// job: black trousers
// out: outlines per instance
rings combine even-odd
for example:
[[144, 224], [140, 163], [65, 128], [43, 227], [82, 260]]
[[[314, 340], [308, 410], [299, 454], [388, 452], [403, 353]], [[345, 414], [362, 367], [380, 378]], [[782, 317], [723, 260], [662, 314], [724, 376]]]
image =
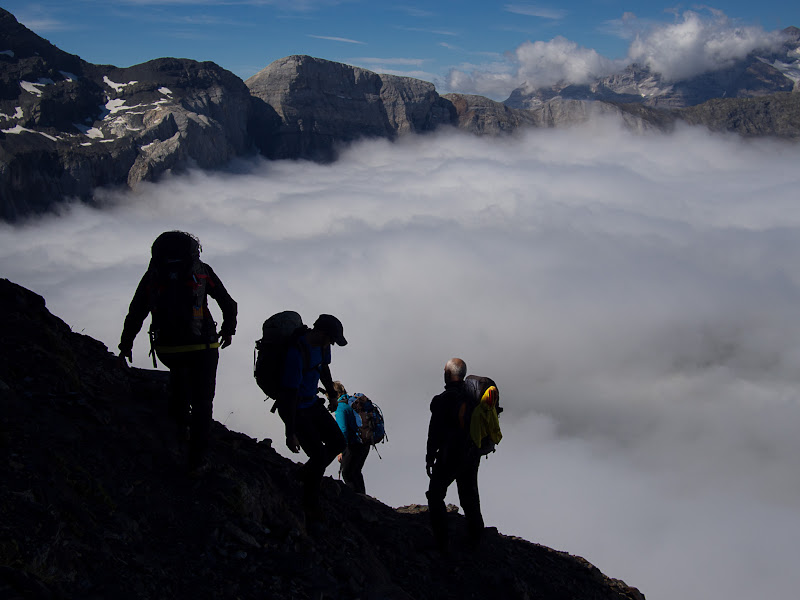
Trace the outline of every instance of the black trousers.
[[449, 486], [455, 481], [457, 485], [458, 495], [466, 519], [468, 539], [473, 543], [478, 542], [483, 534], [484, 522], [481, 514], [478, 484], [478, 471], [480, 464], [480, 456], [469, 453], [459, 456], [452, 456], [445, 460], [437, 460], [433, 467], [427, 494], [431, 526], [437, 546], [441, 549], [446, 549], [448, 544], [447, 512], [445, 498]]
[[369, 444], [349, 444], [343, 453], [341, 465], [342, 478], [347, 485], [355, 491], [364, 494], [365, 492], [365, 485], [362, 470], [370, 450]]
[[305, 509], [316, 509], [319, 505], [319, 497], [321, 482], [327, 467], [346, 448], [346, 441], [334, 418], [320, 401], [310, 407], [297, 409], [295, 426], [297, 439], [301, 447], [309, 458], [303, 467], [303, 504]]
[[170, 397], [169, 414], [176, 422], [179, 434], [185, 431], [188, 425], [190, 434], [188, 463], [190, 467], [198, 466], [204, 460], [208, 447], [216, 380], [216, 374], [219, 358], [219, 350], [214, 348], [209, 349], [177, 353], [159, 353], [158, 358], [170, 370]]

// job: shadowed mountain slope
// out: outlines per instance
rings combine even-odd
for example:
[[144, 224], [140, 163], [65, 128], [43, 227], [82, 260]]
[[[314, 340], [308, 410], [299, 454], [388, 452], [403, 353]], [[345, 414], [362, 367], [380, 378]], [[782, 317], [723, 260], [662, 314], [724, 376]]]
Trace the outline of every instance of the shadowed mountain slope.
[[[47, 310], [43, 298], [5, 279], [0, 279], [0, 307], [4, 315], [0, 363], [0, 511], [0, 594], [1, 598], [35, 600], [68, 598], [101, 599], [209, 598], [222, 599], [397, 599], [484, 598], [562, 600], [644, 600], [639, 591], [604, 575], [584, 559], [489, 530], [480, 556], [459, 547], [445, 560], [432, 550], [425, 506], [392, 508], [375, 499], [358, 495], [329, 477], [323, 481], [322, 503], [329, 521], [312, 535], [304, 527], [299, 506], [298, 464], [276, 454], [269, 440], [257, 441], [214, 422], [209, 469], [193, 479], [182, 470], [185, 448], [178, 442], [165, 410], [167, 377], [163, 372], [123, 368], [101, 342], [75, 332]], [[450, 516], [454, 522], [463, 519], [452, 506]], [[456, 532], [463, 530], [462, 522], [451, 524]]]

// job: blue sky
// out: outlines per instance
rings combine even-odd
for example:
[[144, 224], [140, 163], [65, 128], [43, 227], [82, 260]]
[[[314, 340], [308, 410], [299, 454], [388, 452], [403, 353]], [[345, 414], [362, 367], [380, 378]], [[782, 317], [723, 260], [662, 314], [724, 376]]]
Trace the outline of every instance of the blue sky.
[[[758, 2], [724, 1], [708, 6], [688, 4], [625, 2], [618, 0], [551, 2], [452, 0], [389, 3], [363, 0], [68, 0], [5, 0], [1, 5], [25, 25], [64, 50], [95, 63], [129, 66], [164, 56], [172, 56], [213, 61], [245, 79], [275, 60], [291, 54], [304, 54], [360, 66], [378, 72], [408, 75], [435, 82], [439, 92], [458, 91], [502, 98], [523, 79], [521, 72], [546, 84], [558, 76], [588, 69], [596, 75], [628, 60], [634, 36], [648, 41], [660, 33], [660, 51], [673, 51], [693, 36], [692, 43], [702, 45], [705, 38], [746, 33], [734, 46], [742, 52], [760, 36], [790, 25], [800, 26], [800, 3], [772, 0]], [[697, 60], [697, 55], [678, 56], [676, 61], [686, 64]]]

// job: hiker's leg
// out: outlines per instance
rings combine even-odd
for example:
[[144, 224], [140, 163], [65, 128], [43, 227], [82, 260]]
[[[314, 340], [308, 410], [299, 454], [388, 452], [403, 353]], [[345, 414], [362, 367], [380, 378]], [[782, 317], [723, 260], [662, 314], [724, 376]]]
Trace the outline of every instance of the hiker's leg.
[[190, 403], [190, 394], [191, 370], [184, 359], [179, 354], [159, 353], [158, 358], [169, 370], [169, 393], [167, 410], [169, 416], [175, 424], [176, 437], [180, 440], [185, 440], [186, 431], [189, 425]]
[[324, 465], [323, 471], [331, 464], [336, 457], [346, 449], [346, 441], [332, 414], [320, 403], [311, 408], [314, 412], [314, 417], [319, 435], [325, 449], [325, 453], [323, 457]]
[[352, 477], [355, 491], [365, 494], [365, 484], [362, 471], [364, 465], [370, 449], [370, 446], [362, 444], [353, 446], [353, 454], [351, 466], [352, 466]]
[[454, 479], [452, 472], [443, 464], [437, 462], [433, 468], [426, 497], [427, 495], [431, 527], [436, 544], [441, 551], [446, 552], [448, 543], [447, 516], [447, 511], [445, 503], [445, 498], [447, 489]]
[[466, 463], [456, 479], [459, 499], [465, 514], [468, 536], [471, 542], [477, 542], [481, 539], [484, 528], [484, 522], [481, 514], [478, 483], [478, 471], [480, 464], [480, 457], [473, 457], [466, 460]]
[[359, 444], [351, 444], [344, 450], [342, 461], [342, 476], [346, 484], [355, 491], [361, 493], [365, 493], [365, 489], [363, 476], [361, 472], [370, 446]]
[[303, 504], [305, 509], [310, 509], [318, 506], [320, 485], [325, 469], [324, 457], [326, 453], [318, 432], [311, 408], [297, 409], [296, 420], [296, 436], [301, 447], [308, 457], [308, 459], [302, 468], [303, 490]]
[[192, 364], [191, 430], [189, 453], [189, 467], [199, 466], [205, 458], [211, 427], [219, 352], [216, 348], [188, 353], [190, 359]]
[[348, 445], [342, 454], [341, 467], [341, 474], [344, 481], [347, 486], [355, 490], [353, 469], [354, 461], [353, 445]]

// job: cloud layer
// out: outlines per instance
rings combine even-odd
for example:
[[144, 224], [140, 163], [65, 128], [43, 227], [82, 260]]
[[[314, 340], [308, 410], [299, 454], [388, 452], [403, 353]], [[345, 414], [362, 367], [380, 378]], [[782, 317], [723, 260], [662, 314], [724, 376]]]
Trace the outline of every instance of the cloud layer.
[[[480, 470], [485, 520], [502, 531], [586, 557], [606, 573], [641, 588], [651, 600], [690, 597], [725, 600], [791, 596], [800, 584], [793, 560], [800, 529], [800, 486], [796, 465], [800, 450], [800, 319], [800, 214], [796, 199], [800, 147], [768, 142], [746, 142], [686, 128], [670, 136], [631, 136], [605, 121], [580, 130], [534, 131], [518, 138], [495, 140], [451, 134], [356, 144], [334, 166], [289, 162], [239, 164], [232, 173], [190, 173], [122, 196], [109, 194], [101, 211], [75, 206], [60, 215], [15, 228], [1, 226], [0, 261], [3, 276], [45, 295], [49, 308], [75, 328], [115, 348], [129, 300], [148, 261], [151, 241], [163, 230], [179, 228], [199, 234], [208, 261], [240, 304], [240, 326], [233, 345], [222, 352], [214, 418], [256, 438], [270, 437], [285, 455], [280, 426], [252, 380], [252, 345], [266, 316], [283, 309], [297, 309], [309, 323], [324, 311], [342, 319], [350, 345], [334, 350], [333, 372], [349, 389], [373, 396], [386, 414], [390, 442], [366, 462], [367, 491], [393, 506], [425, 501], [424, 446], [430, 398], [440, 390], [443, 364], [452, 356], [464, 357], [471, 372], [496, 378], [504, 406], [504, 441]], [[140, 334], [133, 351], [135, 365], [148, 368], [146, 335]]]
[[740, 26], [719, 11], [706, 9], [701, 12], [689, 10], [677, 15], [672, 23], [653, 23], [640, 20], [630, 12], [605, 27], [608, 31], [631, 41], [627, 57], [620, 59], [611, 59], [558, 35], [550, 41], [526, 41], [511, 52], [507, 52], [504, 60], [482, 65], [463, 65], [450, 71], [447, 80], [448, 89], [459, 92], [481, 94], [500, 100], [506, 99], [513, 90], [523, 85], [532, 89], [551, 86], [560, 83], [584, 84], [619, 71], [632, 62], [646, 65], [669, 81], [692, 77], [707, 71], [726, 67], [756, 49], [774, 48], [782, 39], [780, 32], [768, 32], [757, 26]]

